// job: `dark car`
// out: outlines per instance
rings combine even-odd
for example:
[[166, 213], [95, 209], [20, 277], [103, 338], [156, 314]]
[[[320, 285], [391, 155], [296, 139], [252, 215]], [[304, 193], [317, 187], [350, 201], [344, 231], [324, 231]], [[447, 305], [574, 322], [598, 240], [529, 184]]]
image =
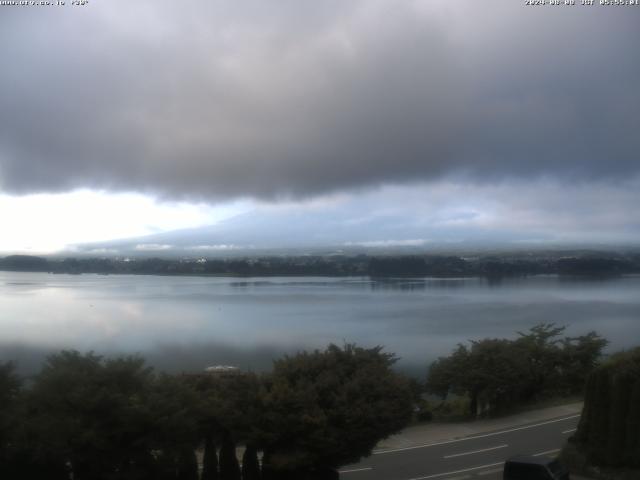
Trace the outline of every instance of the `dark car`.
[[569, 471], [556, 459], [540, 456], [516, 456], [509, 459], [505, 462], [503, 474], [503, 480], [570, 480]]

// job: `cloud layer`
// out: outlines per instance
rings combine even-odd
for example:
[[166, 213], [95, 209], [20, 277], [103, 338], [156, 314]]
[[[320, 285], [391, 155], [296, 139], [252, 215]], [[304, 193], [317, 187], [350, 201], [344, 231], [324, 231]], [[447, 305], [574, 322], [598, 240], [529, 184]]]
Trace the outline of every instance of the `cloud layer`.
[[[81, 190], [62, 194], [37, 194], [18, 196], [0, 194], [0, 217], [2, 221], [2, 234], [0, 238], [0, 256], [9, 253], [50, 253], [68, 248], [73, 244], [148, 235], [169, 230], [207, 225], [237, 215], [245, 210], [242, 204], [230, 204], [214, 207], [205, 203], [199, 204], [172, 202], [159, 202], [140, 194], [117, 194]], [[97, 255], [113, 253], [108, 248], [91, 252]]]
[[3, 8], [0, 22], [0, 65], [4, 66], [0, 102], [0, 189], [13, 193], [64, 191], [79, 187], [143, 191], [174, 198], [223, 200], [238, 197], [271, 199], [286, 196], [309, 196], [356, 187], [436, 179], [456, 174], [475, 181], [546, 176], [566, 180], [623, 179], [640, 173], [638, 128], [640, 60], [634, 49], [640, 42], [640, 9], [605, 7], [526, 8], [519, 2], [493, 1], [476, 2], [363, 0], [311, 2], [213, 1], [178, 2], [161, 0], [130, 2], [115, 0], [80, 8]]
[[260, 255], [264, 250], [283, 249], [323, 250], [330, 249], [379, 250], [399, 247], [427, 251], [493, 247], [588, 246], [636, 246], [640, 240], [640, 210], [631, 208], [639, 201], [640, 181], [624, 182], [623, 189], [608, 182], [568, 185], [555, 181], [517, 182], [513, 181], [490, 185], [461, 184], [445, 182], [386, 187], [353, 193], [340, 193], [321, 196], [305, 201], [280, 202], [275, 204], [253, 203], [241, 214], [222, 220], [214, 225], [164, 232], [144, 237], [77, 245], [75, 251], [92, 254], [107, 252], [123, 255], [128, 254], [210, 256], [241, 254]]

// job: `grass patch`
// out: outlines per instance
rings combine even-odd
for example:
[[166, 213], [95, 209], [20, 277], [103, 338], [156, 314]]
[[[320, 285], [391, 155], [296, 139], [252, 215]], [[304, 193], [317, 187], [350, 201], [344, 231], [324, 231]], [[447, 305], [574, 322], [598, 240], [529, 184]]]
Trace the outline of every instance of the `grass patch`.
[[[458, 422], [471, 421], [476, 419], [469, 414], [470, 406], [470, 400], [468, 396], [449, 396], [447, 400], [443, 401], [429, 397], [424, 398], [416, 407], [413, 423], [418, 424], [430, 421], [443, 422]], [[583, 397], [578, 395], [573, 396], [553, 397], [546, 398], [532, 402], [514, 405], [508, 408], [497, 411], [489, 411], [478, 418], [497, 418], [520, 413], [547, 408], [578, 403], [583, 401]]]
[[500, 413], [500, 414], [494, 416], [502, 416], [508, 414], [515, 414], [535, 410], [573, 404], [576, 403], [580, 403], [584, 401], [584, 397], [581, 395], [574, 395], [570, 396], [555, 396], [521, 404], [514, 405], [513, 407]]

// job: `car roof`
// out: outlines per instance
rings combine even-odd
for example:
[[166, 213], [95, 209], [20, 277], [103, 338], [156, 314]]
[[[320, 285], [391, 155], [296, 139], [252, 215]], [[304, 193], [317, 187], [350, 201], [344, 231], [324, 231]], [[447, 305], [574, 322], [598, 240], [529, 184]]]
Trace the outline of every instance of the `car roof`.
[[539, 465], [547, 465], [556, 460], [545, 456], [536, 456], [518, 455], [508, 459], [506, 462], [509, 463], [532, 464]]

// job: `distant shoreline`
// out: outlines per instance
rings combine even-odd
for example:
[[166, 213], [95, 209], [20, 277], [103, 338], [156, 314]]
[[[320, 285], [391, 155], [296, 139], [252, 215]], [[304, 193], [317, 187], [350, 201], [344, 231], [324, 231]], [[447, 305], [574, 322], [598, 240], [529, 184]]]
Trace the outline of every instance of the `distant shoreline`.
[[570, 254], [559, 252], [555, 255], [550, 253], [502, 254], [468, 257], [450, 255], [354, 256], [310, 256], [231, 258], [191, 258], [177, 259], [155, 258], [74, 258], [56, 259], [25, 255], [12, 255], [0, 259], [0, 271], [52, 273], [57, 274], [93, 274], [104, 275], [125, 274], [171, 276], [241, 277], [296, 277], [307, 276], [330, 277], [409, 278], [496, 278], [523, 277], [537, 275], [557, 275], [569, 277], [610, 277], [640, 273], [640, 254], [635, 253], [627, 254], [604, 252], [593, 252]]

